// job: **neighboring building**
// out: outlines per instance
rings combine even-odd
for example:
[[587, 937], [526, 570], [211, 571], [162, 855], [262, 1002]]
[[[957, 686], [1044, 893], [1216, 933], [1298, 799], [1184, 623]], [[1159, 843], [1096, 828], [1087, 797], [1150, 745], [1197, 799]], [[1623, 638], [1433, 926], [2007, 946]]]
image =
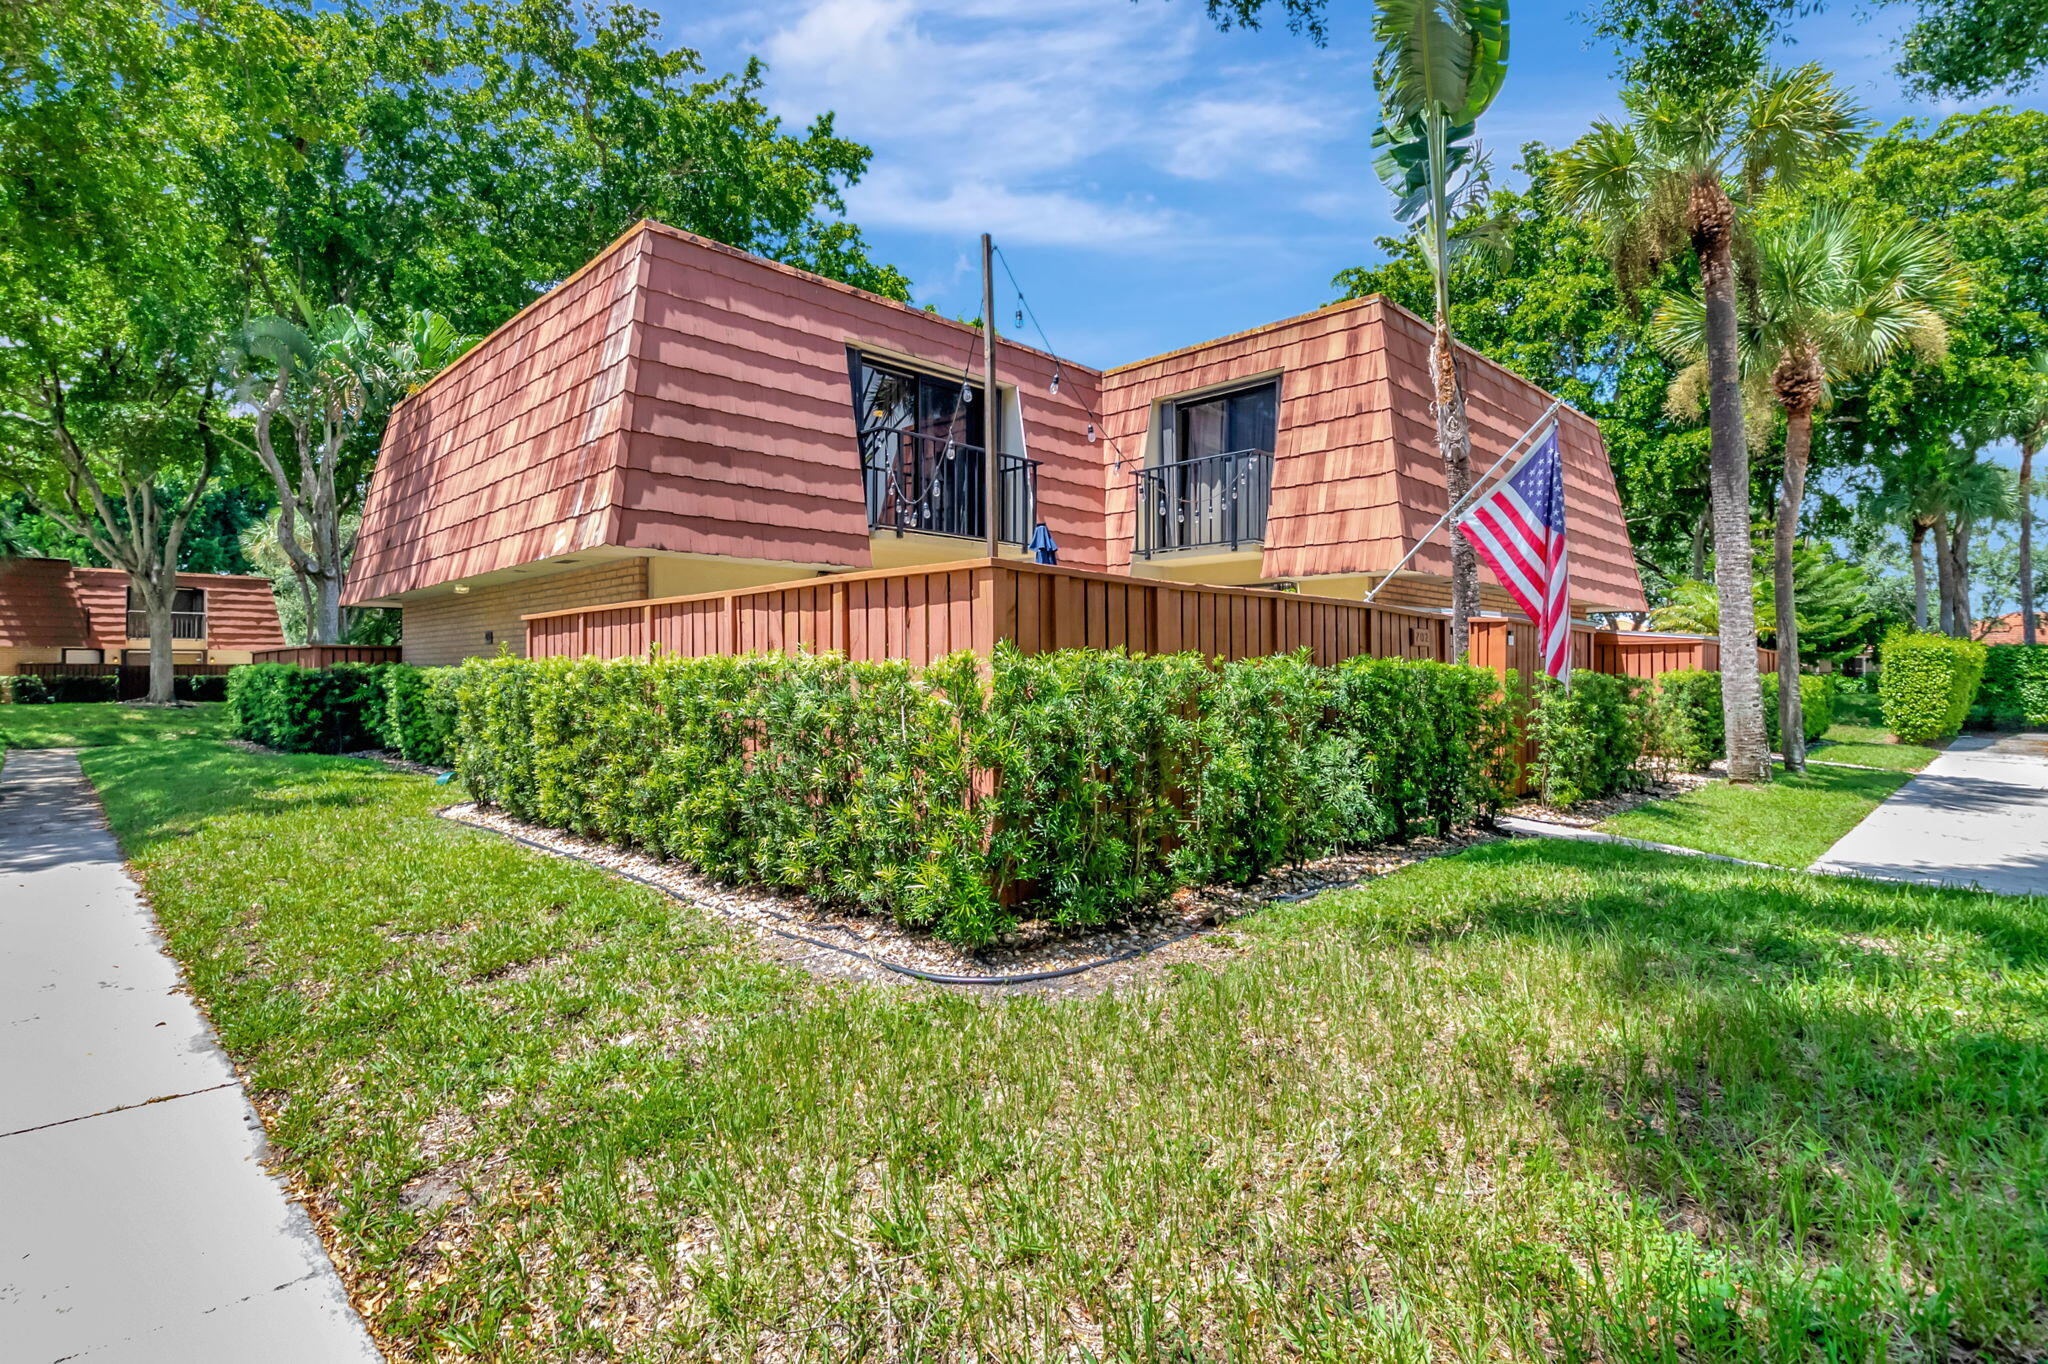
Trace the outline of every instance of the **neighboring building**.
[[[984, 542], [978, 329], [653, 223], [642, 223], [395, 409], [370, 491], [344, 602], [401, 608], [406, 658], [428, 664], [524, 646], [525, 613], [752, 586], [820, 574], [972, 559]], [[1290, 582], [1305, 592], [1356, 599], [1397, 564], [1443, 510], [1443, 480], [1428, 403], [1427, 324], [1389, 301], [1370, 297], [1101, 373], [1004, 339], [998, 353], [1000, 528], [1005, 554], [1020, 555], [1036, 523], [1051, 531], [1063, 566], [1222, 584]], [[1578, 610], [1641, 610], [1645, 604], [1598, 426], [1568, 408], [1561, 412]], [[1549, 404], [1548, 395], [1469, 351], [1464, 356], [1478, 474]], [[1440, 533], [1379, 598], [1398, 605], [1445, 605], [1449, 555]], [[1490, 580], [1481, 594], [1489, 608], [1510, 609]]]
[[[1999, 617], [1977, 623], [1976, 638], [1984, 644], [2024, 644], [2024, 624], [2021, 612], [2015, 611]], [[2036, 638], [2048, 643], [2048, 614], [2036, 613]]]
[[[81, 567], [58, 558], [0, 559], [0, 675], [13, 674], [25, 663], [147, 664], [149, 644], [146, 622], [140, 609], [131, 609], [126, 573], [120, 569]], [[284, 645], [270, 581], [265, 577], [190, 573], [179, 574], [172, 618], [175, 663], [246, 663], [254, 651]]]

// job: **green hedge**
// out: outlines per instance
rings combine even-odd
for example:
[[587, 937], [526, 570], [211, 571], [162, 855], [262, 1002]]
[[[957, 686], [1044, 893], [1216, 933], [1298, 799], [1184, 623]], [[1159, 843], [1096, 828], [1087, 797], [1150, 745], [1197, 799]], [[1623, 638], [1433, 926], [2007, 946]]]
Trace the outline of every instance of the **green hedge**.
[[[1725, 728], [1721, 692], [1721, 674], [1715, 671], [1685, 670], [1663, 674], [1656, 681], [1654, 743], [1658, 756], [1683, 771], [1702, 771], [1725, 754]], [[1833, 723], [1837, 688], [1833, 678], [1816, 674], [1801, 674], [1802, 730], [1809, 745], [1821, 738]], [[1778, 678], [1774, 672], [1760, 677], [1767, 739], [1773, 750], [1779, 749]]]
[[383, 706], [379, 728], [383, 744], [410, 761], [444, 767], [453, 761], [457, 668], [424, 668], [408, 665], [386, 665], [383, 677]]
[[226, 696], [233, 730], [238, 737], [283, 751], [341, 753], [383, 746], [384, 703], [383, 674], [394, 665], [340, 664], [317, 670], [276, 663], [260, 663], [235, 668], [229, 675]]
[[113, 673], [102, 674], [45, 676], [23, 674], [12, 677], [11, 696], [15, 704], [42, 704], [88, 702], [114, 702], [118, 694], [118, 676]]
[[654, 852], [730, 880], [778, 885], [869, 908], [965, 945], [991, 942], [1024, 906], [1064, 924], [1099, 924], [1191, 883], [1247, 880], [1287, 861], [1467, 822], [1496, 810], [1512, 787], [1512, 713], [1495, 677], [1481, 669], [1369, 659], [1325, 669], [1288, 656], [1214, 666], [1193, 655], [1142, 657], [1090, 650], [1023, 656], [1004, 645], [984, 673], [970, 654], [919, 667], [805, 655], [601, 662], [586, 660], [469, 660], [458, 674], [457, 763], [472, 794], [523, 819]]
[[1563, 807], [1641, 787], [1646, 783], [1645, 759], [1654, 751], [1655, 718], [1645, 680], [1574, 669], [1568, 687], [1545, 679], [1538, 682], [1530, 715], [1530, 731], [1538, 749], [1533, 772], [1546, 804]]
[[1671, 764], [1684, 771], [1703, 771], [1725, 754], [1725, 727], [1719, 671], [1683, 670], [1662, 674], [1656, 682], [1656, 724], [1658, 753]]
[[175, 676], [173, 682], [173, 699], [196, 702], [219, 702], [225, 700], [228, 675], [203, 675]]
[[[1802, 733], [1809, 746], [1821, 738], [1834, 722], [1836, 688], [1833, 679], [1823, 675], [1802, 673], [1799, 680], [1802, 715]], [[1776, 673], [1765, 673], [1760, 678], [1768, 743], [1774, 751], [1781, 751], [1778, 700], [1779, 679]]]
[[1974, 725], [2013, 729], [2048, 727], [2048, 645], [2003, 644], [1987, 646], [1982, 681], [1967, 720]]
[[1881, 647], [1879, 697], [1885, 724], [1901, 742], [1915, 743], [1956, 734], [1967, 716], [1985, 667], [1986, 647], [1979, 643], [1933, 634], [1898, 632], [1887, 637]]

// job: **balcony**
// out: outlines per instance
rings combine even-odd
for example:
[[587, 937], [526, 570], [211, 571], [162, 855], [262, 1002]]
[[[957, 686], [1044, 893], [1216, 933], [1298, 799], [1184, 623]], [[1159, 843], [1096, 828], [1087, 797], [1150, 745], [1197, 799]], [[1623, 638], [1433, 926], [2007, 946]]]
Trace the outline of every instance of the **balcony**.
[[1263, 542], [1270, 500], [1273, 454], [1267, 449], [1247, 449], [1185, 459], [1142, 469], [1136, 475], [1136, 551], [1142, 558], [1169, 551], [1224, 548], [1235, 550]]
[[[869, 529], [939, 535], [985, 541], [984, 448], [903, 430], [881, 429], [863, 435], [863, 466]], [[1035, 522], [1038, 461], [1001, 453], [997, 456], [999, 541], [1025, 545]]]
[[[207, 638], [206, 612], [172, 611], [171, 616], [172, 639], [203, 640]], [[130, 639], [148, 638], [150, 632], [147, 612], [131, 609], [127, 613], [127, 634]]]

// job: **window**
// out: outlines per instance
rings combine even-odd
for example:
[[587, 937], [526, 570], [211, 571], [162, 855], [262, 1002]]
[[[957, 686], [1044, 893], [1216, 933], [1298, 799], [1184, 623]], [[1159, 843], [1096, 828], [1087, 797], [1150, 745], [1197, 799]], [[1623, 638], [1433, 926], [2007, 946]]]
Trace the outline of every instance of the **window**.
[[[173, 593], [171, 626], [173, 639], [203, 639], [207, 638], [205, 590], [196, 588], [176, 588]], [[129, 638], [146, 638], [149, 633], [147, 614], [132, 586], [127, 595], [127, 632]]]
[[1207, 459], [1239, 452], [1272, 452], [1277, 435], [1277, 383], [1269, 381], [1249, 388], [1169, 404], [1166, 410], [1166, 438], [1161, 447], [1165, 461], [1183, 461]]
[[[984, 393], [981, 385], [966, 377], [937, 375], [850, 351], [849, 365], [870, 527], [977, 538], [984, 536]], [[1036, 464], [1021, 457], [999, 453], [1001, 538], [1021, 543], [1030, 529]]]
[[1238, 389], [1168, 402], [1161, 407], [1159, 461], [1138, 474], [1137, 549], [1142, 556], [1165, 550], [1227, 547], [1234, 551], [1263, 539], [1270, 495], [1273, 453], [1277, 436], [1278, 382], [1270, 380]]
[[67, 648], [62, 649], [60, 661], [66, 664], [104, 664], [104, 650], [96, 648]]

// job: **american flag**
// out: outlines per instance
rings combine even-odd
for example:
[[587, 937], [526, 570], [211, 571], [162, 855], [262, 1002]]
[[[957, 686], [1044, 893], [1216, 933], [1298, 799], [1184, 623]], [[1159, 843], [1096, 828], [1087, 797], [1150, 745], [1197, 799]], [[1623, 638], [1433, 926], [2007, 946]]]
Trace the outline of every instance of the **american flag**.
[[1502, 483], [1469, 507], [1454, 523], [1537, 627], [1544, 673], [1554, 679], [1563, 679], [1569, 671], [1571, 650], [1564, 487], [1557, 429], [1554, 425]]

